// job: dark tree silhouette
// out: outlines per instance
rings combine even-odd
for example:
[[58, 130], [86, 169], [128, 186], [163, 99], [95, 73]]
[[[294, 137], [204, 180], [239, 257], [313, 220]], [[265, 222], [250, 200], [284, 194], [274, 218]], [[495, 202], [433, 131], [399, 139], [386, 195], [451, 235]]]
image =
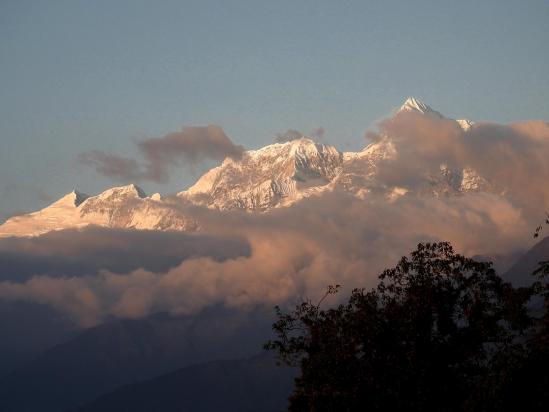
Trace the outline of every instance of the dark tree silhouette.
[[541, 261], [534, 275], [538, 277], [537, 281], [532, 287], [536, 295], [531, 305], [534, 318], [534, 324], [526, 341], [519, 351], [515, 351], [512, 356], [503, 356], [503, 361], [506, 365], [499, 369], [507, 372], [501, 383], [501, 398], [506, 410], [511, 411], [519, 410], [538, 411], [549, 411], [549, 284], [547, 280], [549, 273], [549, 261]]
[[[547, 260], [539, 262], [539, 266], [538, 268], [534, 273], [534, 275], [537, 275], [542, 279], [548, 275], [549, 275], [549, 260]], [[536, 229], [534, 233], [534, 238], [538, 238], [542, 232], [544, 224], [545, 225], [549, 225], [549, 213], [546, 213], [546, 216], [544, 220]]]
[[[289, 402], [289, 411], [429, 411], [506, 410], [502, 390], [508, 390], [514, 370], [524, 369], [524, 360], [528, 358], [525, 343], [532, 324], [525, 305], [535, 292], [535, 288], [514, 288], [495, 273], [490, 263], [478, 262], [455, 253], [449, 243], [419, 244], [410, 257], [403, 257], [394, 268], [386, 270], [379, 276], [380, 284], [374, 290], [355, 289], [346, 303], [331, 309], [321, 309], [319, 305], [306, 300], [287, 314], [277, 307], [278, 320], [272, 325], [277, 338], [265, 344], [267, 349], [276, 350], [282, 362], [299, 366], [301, 370]], [[337, 286], [328, 288], [326, 296], [337, 292]]]

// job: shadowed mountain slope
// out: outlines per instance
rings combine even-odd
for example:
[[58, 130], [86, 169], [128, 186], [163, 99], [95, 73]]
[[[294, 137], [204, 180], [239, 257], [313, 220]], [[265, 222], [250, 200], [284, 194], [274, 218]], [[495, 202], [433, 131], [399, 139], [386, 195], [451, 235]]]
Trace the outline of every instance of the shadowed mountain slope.
[[137, 320], [124, 320], [112, 321], [85, 331], [70, 341], [49, 349], [33, 361], [0, 380], [0, 410], [4, 412], [43, 411], [60, 411], [85, 403], [122, 385], [140, 381], [186, 366], [218, 359], [232, 359], [250, 356], [256, 353], [271, 335], [272, 309], [262, 308], [246, 311], [212, 307], [194, 315], [174, 317], [167, 314], [160, 314]]
[[232, 412], [274, 412], [286, 409], [288, 397], [292, 391], [293, 381], [297, 371], [291, 368], [276, 365], [272, 354], [264, 353], [249, 359], [241, 360], [225, 360], [190, 366], [145, 382], [125, 386], [101, 397], [76, 411], [81, 412], [143, 412], [147, 411], [180, 412], [215, 412], [219, 411]]

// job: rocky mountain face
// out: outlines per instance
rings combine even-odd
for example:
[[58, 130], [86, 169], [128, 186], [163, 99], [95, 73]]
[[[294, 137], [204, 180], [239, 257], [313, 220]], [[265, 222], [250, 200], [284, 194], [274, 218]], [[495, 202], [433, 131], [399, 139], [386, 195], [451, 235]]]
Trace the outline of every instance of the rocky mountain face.
[[[116, 187], [92, 197], [73, 191], [46, 208], [36, 212], [11, 218], [0, 226], [0, 236], [32, 236], [55, 230], [87, 226], [91, 224], [107, 227], [164, 230], [197, 231], [199, 223], [187, 218], [172, 204], [178, 201], [223, 210], [239, 209], [256, 212], [266, 212], [274, 208], [289, 206], [303, 198], [320, 195], [327, 191], [342, 190], [363, 198], [373, 191], [386, 194], [388, 200], [409, 193], [411, 188], [387, 186], [376, 174], [381, 161], [394, 159], [397, 150], [389, 138], [385, 137], [357, 152], [341, 152], [332, 146], [318, 143], [305, 136], [291, 141], [272, 144], [257, 150], [245, 151], [241, 160], [225, 159], [221, 165], [210, 170], [188, 189], [177, 194], [176, 200], [172, 199], [168, 201], [158, 194], [148, 197], [135, 185]], [[436, 196], [453, 195], [471, 191], [491, 191], [491, 185], [473, 170], [466, 167], [461, 170], [452, 170], [442, 164], [439, 171], [426, 173], [420, 194]], [[415, 98], [408, 98], [398, 111], [413, 111], [428, 116], [443, 118], [441, 114]], [[455, 120], [465, 131], [473, 125], [470, 120]]]
[[188, 199], [192, 202], [220, 209], [241, 209], [257, 211], [265, 211], [275, 207], [286, 206], [300, 199], [329, 189], [334, 181], [341, 173], [343, 165], [343, 154], [333, 147], [316, 143], [306, 136], [289, 142], [273, 144], [260, 149], [246, 152], [241, 160], [237, 162], [227, 158], [222, 165], [211, 170], [199, 179], [196, 184], [187, 190], [178, 194], [180, 197]]
[[[340, 152], [335, 147], [317, 143], [307, 137], [302, 137], [288, 142], [273, 144], [260, 149], [246, 152], [241, 161], [236, 162], [228, 158], [219, 166], [211, 170], [199, 179], [195, 185], [177, 195], [194, 203], [220, 209], [242, 209], [252, 211], [267, 211], [275, 207], [289, 206], [300, 199], [336, 189], [347, 191], [361, 197], [372, 191], [384, 191], [390, 198], [407, 193], [408, 189], [387, 187], [383, 182], [376, 178], [377, 169], [380, 162], [394, 158], [396, 154], [395, 146], [387, 137], [369, 145], [359, 152]], [[488, 190], [490, 185], [472, 169], [452, 170], [441, 164], [440, 172], [426, 177], [423, 192], [437, 196], [479, 190]], [[414, 98], [408, 98], [398, 111], [414, 111], [423, 115], [444, 118], [440, 113]], [[465, 131], [474, 124], [468, 120], [455, 120]]]

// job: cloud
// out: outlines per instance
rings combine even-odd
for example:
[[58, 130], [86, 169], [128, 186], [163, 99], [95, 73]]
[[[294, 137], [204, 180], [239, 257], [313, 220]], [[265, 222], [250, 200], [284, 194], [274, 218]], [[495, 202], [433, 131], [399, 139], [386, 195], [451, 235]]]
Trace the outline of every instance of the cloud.
[[77, 161], [81, 164], [92, 167], [99, 173], [120, 181], [133, 181], [148, 180], [158, 182], [168, 182], [170, 169], [175, 166], [180, 166], [193, 168], [205, 160], [221, 161], [227, 157], [234, 159], [240, 159], [244, 151], [243, 147], [235, 144], [229, 139], [220, 127], [213, 125], [204, 127], [185, 127], [179, 132], [170, 133], [160, 138], [150, 138], [138, 142], [137, 146], [143, 160], [139, 161], [135, 159], [95, 150], [82, 153], [77, 156]]
[[24, 283], [20, 283], [2, 282], [0, 289], [0, 298], [7, 300], [12, 300], [29, 301], [48, 305], [65, 313], [67, 313], [81, 325], [85, 327], [96, 325], [101, 314], [101, 303], [96, 295], [90, 288], [89, 282], [85, 279], [77, 278], [60, 278], [42, 277], [38, 276], [32, 278]]
[[211, 235], [179, 232], [162, 232], [158, 231], [110, 229], [92, 226], [84, 229], [73, 229], [51, 232], [38, 237], [22, 237], [0, 238], [0, 280], [24, 281], [34, 276], [46, 275], [53, 277], [94, 275], [101, 270], [108, 270], [121, 273], [125, 273], [141, 268], [158, 272], [167, 270], [180, 264], [185, 259], [207, 256], [220, 261], [230, 258], [249, 255], [250, 249], [246, 240], [237, 236], [215, 236]]
[[287, 129], [287, 130], [281, 133], [277, 133], [274, 139], [275, 142], [279, 143], [283, 143], [302, 138], [304, 134], [299, 131], [292, 129]]
[[322, 127], [316, 127], [318, 128], [314, 128], [310, 133], [311, 137], [312, 137], [315, 139], [322, 140], [325, 134], [325, 129]]
[[366, 136], [375, 141], [389, 137], [395, 146], [398, 157], [384, 161], [379, 168], [379, 178], [388, 185], [413, 187], [423, 180], [426, 170], [435, 171], [443, 164], [455, 169], [470, 167], [487, 180], [506, 192], [506, 196], [529, 213], [541, 213], [549, 204], [549, 187], [546, 183], [549, 172], [549, 124], [541, 121], [531, 121], [505, 125], [486, 123], [478, 123], [466, 131], [462, 130], [457, 123], [451, 120], [434, 118], [411, 112], [403, 112], [381, 123], [379, 133], [370, 133]]
[[167, 166], [182, 166], [186, 164], [195, 165], [206, 159], [221, 161], [227, 157], [237, 160], [241, 158], [244, 150], [242, 146], [235, 145], [218, 126], [211, 125], [206, 127], [186, 127], [180, 132], [171, 133], [161, 138], [154, 138], [143, 140], [137, 144], [146, 161], [147, 174], [151, 180], [164, 181], [168, 179]]
[[136, 159], [123, 157], [97, 150], [90, 151], [78, 154], [77, 160], [80, 164], [94, 168], [97, 173], [107, 176], [116, 180], [124, 181], [129, 180], [143, 180], [145, 173], [142, 169], [142, 166]]
[[[511, 251], [527, 237], [529, 229], [518, 210], [499, 196], [481, 193], [451, 198], [403, 197], [389, 204], [382, 197], [360, 200], [343, 193], [333, 193], [317, 198], [307, 199], [291, 208], [277, 210], [268, 214], [253, 214], [237, 212], [224, 212], [193, 207], [184, 211], [201, 221], [205, 233], [216, 239], [245, 239], [250, 251], [221, 259], [207, 253], [190, 257], [165, 270], [138, 268], [125, 271], [103, 270], [84, 276], [34, 276], [24, 281], [0, 281], [0, 298], [6, 300], [28, 300], [50, 305], [86, 326], [99, 322], [106, 316], [141, 317], [157, 311], [169, 311], [180, 314], [193, 313], [213, 304], [221, 304], [231, 307], [244, 307], [257, 304], [274, 304], [292, 301], [301, 295], [316, 299], [328, 284], [342, 283], [348, 291], [354, 287], [375, 285], [377, 273], [392, 265], [420, 241], [451, 240], [460, 251], [472, 255], [497, 251], [503, 253]], [[164, 243], [150, 243], [151, 253], [161, 253]], [[50, 242], [39, 242], [42, 248], [49, 249]]]
[[[407, 195], [388, 199], [385, 193], [370, 193], [361, 200], [339, 190], [305, 199], [288, 208], [280, 208], [267, 213], [247, 213], [239, 211], [221, 211], [174, 202], [166, 206], [190, 219], [200, 222], [201, 237], [180, 238], [185, 250], [192, 250], [194, 242], [206, 242], [192, 253], [174, 250], [175, 235], [164, 233], [135, 242], [141, 246], [125, 252], [126, 236], [135, 237], [121, 232], [101, 247], [101, 238], [110, 239], [104, 232], [91, 237], [91, 246], [75, 233], [55, 243], [52, 237], [15, 241], [4, 247], [5, 256], [63, 256], [83, 262], [93, 262], [113, 252], [112, 259], [92, 265], [83, 273], [72, 273], [67, 265], [58, 274], [20, 269], [28, 274], [18, 279], [12, 277], [0, 283], [0, 300], [27, 300], [50, 305], [83, 325], [90, 325], [110, 316], [136, 318], [158, 311], [193, 313], [207, 306], [219, 304], [231, 307], [292, 302], [299, 297], [319, 298], [328, 284], [339, 283], [348, 291], [355, 287], [370, 287], [374, 285], [381, 270], [394, 264], [420, 242], [445, 240], [452, 242], [459, 252], [470, 256], [508, 255], [533, 244], [532, 232], [549, 206], [549, 188], [545, 183], [548, 175], [549, 127], [545, 122], [524, 122], [506, 126], [484, 123], [477, 124], [465, 133], [455, 122], [410, 114], [398, 115], [381, 123], [378, 132], [369, 135], [378, 140], [390, 138], [394, 142], [397, 156], [380, 164], [377, 170], [378, 178], [384, 187], [402, 186], [411, 189]], [[473, 167], [498, 189], [491, 192], [471, 192], [453, 196], [425, 196], [420, 190], [425, 184], [425, 173], [439, 173], [442, 162], [453, 168]], [[155, 256], [162, 262], [164, 252], [171, 264], [165, 266], [147, 261]], [[124, 261], [137, 260], [132, 264], [116, 265], [116, 254]], [[218, 256], [228, 245], [233, 245], [234, 253]]]

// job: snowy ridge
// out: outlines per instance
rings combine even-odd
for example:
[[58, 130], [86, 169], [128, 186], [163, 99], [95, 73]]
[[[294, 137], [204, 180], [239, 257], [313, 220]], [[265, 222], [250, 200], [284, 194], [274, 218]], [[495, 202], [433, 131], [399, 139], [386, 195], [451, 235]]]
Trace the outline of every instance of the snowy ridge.
[[440, 118], [444, 118], [444, 116], [421, 101], [413, 97], [409, 97], [400, 108], [397, 112], [417, 112], [422, 114], [436, 117]]
[[[0, 226], [0, 236], [36, 236], [50, 231], [94, 225], [115, 228], [194, 231], [199, 229], [199, 223], [186, 218], [177, 203], [188, 203], [223, 210], [239, 209], [254, 212], [266, 212], [274, 208], [289, 206], [302, 199], [335, 190], [343, 190], [361, 198], [367, 197], [370, 192], [384, 193], [388, 201], [413, 193], [432, 196], [453, 195], [473, 191], [491, 191], [491, 185], [471, 168], [465, 167], [461, 170], [451, 170], [442, 164], [439, 171], [431, 171], [426, 174], [424, 187], [415, 188], [389, 187], [377, 177], [380, 162], [395, 159], [398, 152], [393, 142], [386, 136], [357, 152], [340, 152], [333, 146], [317, 143], [308, 137], [302, 136], [294, 140], [282, 143], [275, 143], [256, 150], [246, 151], [238, 162], [227, 157], [221, 164], [205, 173], [193, 186], [177, 194], [176, 198], [165, 199], [157, 193], [149, 197], [138, 187], [133, 184], [109, 189], [95, 196], [89, 196], [73, 191], [42, 210], [10, 219]], [[408, 98], [397, 112], [416, 112], [429, 116], [444, 118], [440, 113], [415, 98]], [[474, 124], [468, 120], [455, 120], [465, 132]]]
[[71, 228], [80, 228], [92, 225], [114, 228], [156, 229], [163, 230], [169, 229], [193, 231], [197, 229], [197, 224], [186, 219], [180, 214], [165, 206], [156, 198], [146, 196], [142, 189], [134, 185], [111, 188], [96, 196], [90, 197], [73, 191], [42, 210], [28, 214], [9, 218], [0, 228], [0, 237], [17, 236], [36, 236], [47, 232]]
[[289, 142], [272, 144], [257, 150], [247, 151], [238, 163], [228, 158], [221, 165], [208, 172], [186, 191], [181, 192], [177, 195], [194, 203], [221, 209], [241, 209], [263, 211], [279, 206], [288, 205], [302, 198], [321, 191], [340, 173], [344, 156], [334, 147], [316, 143], [307, 136]]
[[397, 111], [397, 113], [404, 112], [414, 112], [433, 117], [443, 119], [452, 120], [456, 121], [461, 128], [465, 131], [469, 130], [473, 125], [475, 123], [467, 119], [449, 119], [444, 116], [440, 113], [432, 108], [421, 101], [413, 97], [409, 97], [404, 103]]

